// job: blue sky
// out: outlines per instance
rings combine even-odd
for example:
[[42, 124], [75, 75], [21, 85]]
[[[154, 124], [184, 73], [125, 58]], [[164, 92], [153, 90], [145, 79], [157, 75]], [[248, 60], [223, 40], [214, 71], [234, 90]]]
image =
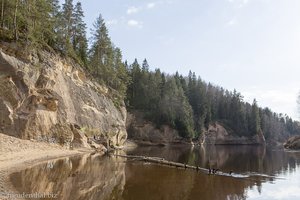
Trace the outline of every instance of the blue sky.
[[189, 70], [196, 72], [203, 79], [231, 90], [236, 89], [242, 93], [246, 101], [252, 102], [253, 98], [257, 99], [260, 106], [267, 106], [278, 113], [286, 113], [294, 118], [298, 118], [296, 102], [297, 94], [300, 88], [300, 0], [294, 0], [108, 0], [81, 0], [85, 12], [87, 25], [91, 28], [96, 17], [101, 13], [106, 22], [113, 42], [122, 49], [124, 58], [131, 62], [137, 57], [140, 61], [146, 57], [152, 69], [159, 68], [166, 72], [171, 73], [178, 71], [186, 76]]

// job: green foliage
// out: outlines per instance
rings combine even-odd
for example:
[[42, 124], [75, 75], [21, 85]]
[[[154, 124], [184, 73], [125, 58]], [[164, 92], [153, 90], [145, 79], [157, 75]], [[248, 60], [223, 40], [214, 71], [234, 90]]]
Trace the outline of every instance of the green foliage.
[[73, 15], [72, 36], [72, 42], [73, 48], [77, 56], [83, 64], [85, 66], [87, 66], [87, 52], [88, 46], [86, 36], [86, 25], [84, 21], [83, 20], [84, 15], [81, 4], [82, 3], [78, 2], [75, 7]]
[[192, 108], [189, 104], [186, 96], [180, 82], [174, 77], [169, 77], [165, 78], [164, 74], [162, 74], [158, 68], [155, 72], [149, 72], [149, 65], [146, 59], [144, 59], [142, 69], [136, 59], [129, 69], [129, 73], [132, 81], [128, 88], [127, 97], [128, 107], [141, 110], [147, 113], [147, 117], [158, 125], [168, 124], [179, 131], [179, 134], [183, 137], [191, 138], [194, 137], [194, 128]]
[[243, 101], [241, 94], [236, 91], [230, 92], [212, 84], [202, 81], [200, 77], [196, 77], [195, 73], [189, 72], [188, 77], [183, 77], [177, 73], [171, 76], [167, 76], [158, 69], [153, 72], [149, 70], [149, 64], [145, 58], [141, 67], [136, 59], [128, 69], [132, 81], [128, 87], [126, 105], [131, 109], [143, 110], [147, 115], [148, 119], [156, 123], [158, 127], [164, 124], [168, 124], [177, 129], [182, 137], [198, 137], [207, 128], [209, 124], [219, 120], [228, 130], [232, 130], [232, 133], [241, 136], [252, 136], [261, 132], [265, 133], [266, 138], [275, 138], [278, 140], [300, 131], [300, 126], [294, 121], [286, 116], [285, 118], [272, 112], [268, 109], [262, 109], [257, 106], [256, 100], [254, 100], [252, 105]]
[[89, 63], [90, 69], [93, 75], [99, 80], [103, 81], [103, 83], [112, 88], [118, 91], [123, 98], [126, 94], [127, 86], [130, 80], [125, 64], [122, 61], [122, 54], [119, 48], [114, 47], [108, 34], [108, 31], [101, 15], [100, 15], [94, 24], [93, 36], [92, 41], [92, 46], [89, 53]]
[[190, 71], [186, 78], [177, 72], [173, 75], [166, 75], [158, 69], [151, 71], [148, 61], [144, 60], [141, 66], [136, 59], [130, 66], [122, 61], [122, 51], [114, 45], [111, 40], [104, 20], [101, 15], [95, 20], [90, 50], [86, 36], [86, 25], [83, 19], [84, 13], [80, 1], [73, 5], [73, 0], [65, 0], [61, 8], [58, 0], [0, 0], [0, 37], [2, 41], [14, 42], [19, 46], [39, 52], [40, 49], [56, 50], [67, 57], [71, 57], [83, 66], [101, 84], [105, 84], [109, 89], [109, 95], [113, 100], [116, 107], [121, 107], [125, 98], [128, 109], [143, 110], [149, 119], [159, 125], [167, 124], [177, 129], [182, 137], [190, 138], [199, 136], [212, 122], [219, 121], [232, 130], [236, 134], [243, 136], [252, 136], [262, 131], [267, 139], [273, 139], [278, 140], [300, 131], [299, 124], [287, 116], [279, 115], [267, 108], [263, 109], [258, 107], [255, 99], [252, 105], [243, 101], [241, 94], [236, 91], [230, 92], [219, 87], [205, 82]]
[[258, 108], [256, 99], [254, 99], [252, 106], [251, 112], [250, 125], [250, 131], [255, 134], [259, 133], [259, 132], [261, 129], [261, 122], [259, 112], [259, 108]]

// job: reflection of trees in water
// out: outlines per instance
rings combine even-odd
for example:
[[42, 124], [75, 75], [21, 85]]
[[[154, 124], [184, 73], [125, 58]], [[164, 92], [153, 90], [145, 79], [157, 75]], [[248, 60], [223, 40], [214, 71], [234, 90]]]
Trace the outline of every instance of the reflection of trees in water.
[[209, 167], [219, 168], [223, 171], [228, 171], [232, 170], [237, 173], [250, 171], [254, 171], [259, 172], [264, 167], [262, 162], [265, 156], [265, 148], [262, 146], [217, 146], [209, 145], [211, 146], [201, 147], [198, 149], [200, 150], [194, 153], [199, 154], [199, 158], [198, 163], [205, 167]]
[[274, 150], [266, 148], [263, 146], [208, 146], [206, 147], [201, 147], [198, 152], [194, 152], [195, 154], [199, 154], [199, 158], [196, 162], [205, 167], [208, 167], [210, 162], [213, 167], [222, 169], [224, 171], [228, 171], [232, 170], [239, 173], [252, 172], [262, 173], [272, 175], [285, 171], [289, 168], [295, 168], [297, 164], [300, 160], [300, 156], [295, 156], [295, 154], [291, 154], [287, 153], [282, 150]]
[[[60, 193], [60, 199], [103, 199], [107, 200], [112, 199], [141, 199], [145, 200], [152, 199], [176, 200], [195, 199], [245, 199], [246, 191], [250, 188], [257, 188], [259, 193], [262, 189], [262, 182], [268, 180], [261, 177], [251, 177], [251, 179], [238, 179], [230, 177], [217, 176], [200, 173], [190, 170], [179, 169], [140, 162], [128, 161], [125, 166], [125, 158], [107, 157], [101, 157], [96, 154], [79, 157], [68, 158], [39, 165], [34, 167], [12, 175], [11, 179], [19, 192], [45, 192]], [[127, 153], [129, 154], [162, 157], [168, 160], [205, 167], [209, 166], [219, 168], [225, 172], [232, 170], [236, 173], [255, 172], [267, 174], [271, 175], [293, 170], [299, 165], [300, 157], [300, 153], [290, 153], [267, 149], [261, 146], [211, 146], [190, 148], [186, 146], [179, 146], [175, 147], [140, 147]]]
[[[141, 163], [132, 163], [126, 166], [126, 182], [123, 199], [218, 199], [246, 199], [246, 190], [256, 188], [259, 193], [261, 193], [263, 182], [274, 180], [271, 178], [264, 178], [260, 176], [254, 176], [248, 179], [240, 179], [202, 174], [187, 170], [182, 170], [154, 165], [145, 165], [141, 167]], [[232, 170], [236, 173], [242, 173], [253, 172], [272, 175], [283, 171], [290, 170], [295, 168], [300, 159], [300, 155], [290, 154], [280, 150], [275, 150], [267, 149], [262, 146], [211, 146], [190, 148], [180, 147], [143, 147], [136, 149], [128, 154], [162, 157], [169, 160], [205, 167], [210, 167], [219, 168], [226, 173]]]
[[245, 188], [255, 185], [254, 181], [240, 179], [236, 179], [229, 177], [216, 176], [212, 175], [208, 175], [190, 170], [178, 169], [172, 167], [168, 167], [156, 165], [136, 163], [133, 162], [126, 165], [126, 183], [123, 194], [123, 199], [140, 199], [147, 200], [153, 199], [174, 200], [197, 199], [207, 199], [211, 200], [216, 199], [227, 199], [227, 196], [235, 197], [235, 199], [245, 199]]
[[245, 146], [247, 145], [234, 146], [208, 145], [199, 147], [192, 148], [188, 146], [164, 147], [141, 147], [129, 152], [129, 154], [151, 156], [164, 158], [168, 160], [195, 165], [207, 168], [218, 168], [226, 172], [232, 170], [237, 173], [253, 172], [262, 173], [270, 175], [276, 174], [285, 171], [289, 168], [295, 168], [300, 159], [300, 153], [288, 153], [281, 150], [275, 150], [269, 149], [264, 146]]
[[123, 194], [123, 199], [141, 199], [145, 200], [152, 199], [175, 200], [178, 199], [183, 200], [188, 199], [189, 195], [191, 192], [195, 177], [193, 172], [187, 173], [188, 171], [176, 169], [174, 168], [162, 167], [158, 165], [146, 165], [144, 163], [142, 167], [140, 163], [131, 163], [126, 166], [126, 183]]
[[[260, 173], [267, 172], [272, 172], [272, 168], [268, 171], [268, 165], [273, 165], [273, 161], [277, 165], [281, 166], [280, 162], [283, 164], [288, 162], [285, 158], [285, 153], [281, 151], [275, 152], [266, 151], [266, 148], [262, 146], [219, 146], [209, 145], [205, 147], [198, 147], [192, 148], [188, 146], [164, 147], [141, 147], [127, 153], [129, 154], [136, 155], [141, 155], [157, 157], [161, 157], [169, 160], [183, 163], [187, 163], [193, 165], [198, 165], [205, 168], [211, 167], [218, 168], [230, 171], [231, 170], [238, 172], [255, 171]], [[282, 162], [279, 160], [284, 159]]]
[[59, 193], [59, 199], [102, 199], [121, 199], [123, 188], [125, 184], [125, 166], [124, 162], [120, 162], [124, 159], [110, 157], [100, 157], [97, 155], [84, 155], [86, 156], [68, 158], [52, 162], [53, 167], [51, 168], [49, 164], [39, 165], [29, 169], [16, 173], [11, 176], [12, 181], [19, 192], [25, 192], [30, 193], [34, 192], [45, 193]]

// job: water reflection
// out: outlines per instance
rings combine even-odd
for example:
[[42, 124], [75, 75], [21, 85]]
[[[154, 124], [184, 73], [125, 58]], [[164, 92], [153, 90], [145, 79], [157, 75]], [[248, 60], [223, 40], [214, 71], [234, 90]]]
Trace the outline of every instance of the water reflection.
[[211, 146], [190, 148], [186, 146], [178, 146], [176, 147], [140, 147], [126, 153], [128, 154], [152, 156], [203, 167], [213, 167], [225, 172], [234, 171], [234, 173], [251, 174], [261, 174], [272, 175], [285, 179], [268, 178], [261, 176], [252, 176], [246, 179], [242, 179], [204, 174], [193, 171], [128, 160], [114, 157], [101, 157], [97, 155], [89, 155], [64, 159], [33, 167], [12, 175], [11, 179], [19, 192], [50, 192], [59, 194], [60, 199], [125, 199], [146, 199], [167, 199], [243, 199], [274, 199], [278, 196], [282, 199], [300, 199], [300, 181], [300, 153], [268, 149], [261, 146]]
[[67, 158], [36, 166], [17, 173], [12, 174], [11, 179], [14, 185], [19, 192], [32, 193], [32, 192], [43, 193], [49, 193], [58, 194], [59, 199], [73, 200], [78, 199], [78, 200], [83, 199], [85, 200], [90, 199], [121, 199], [121, 195], [125, 184], [125, 166], [124, 159], [121, 159], [113, 157], [102, 157], [98, 155], [83, 155], [85, 156]]

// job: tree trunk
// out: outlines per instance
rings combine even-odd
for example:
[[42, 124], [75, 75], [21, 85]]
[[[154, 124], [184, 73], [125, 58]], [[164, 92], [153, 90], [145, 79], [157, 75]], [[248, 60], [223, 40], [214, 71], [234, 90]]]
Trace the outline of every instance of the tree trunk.
[[19, 0], [16, 0], [15, 10], [14, 15], [14, 26], [15, 40], [17, 41], [18, 40], [18, 36], [17, 23], [17, 16], [18, 6]]
[[4, 1], [6, 0], [2, 0], [1, 11], [1, 25], [3, 29], [4, 27]]
[[158, 164], [165, 166], [169, 166], [179, 168], [194, 170], [198, 172], [201, 172], [210, 175], [215, 175], [229, 177], [241, 179], [241, 178], [250, 180], [257, 181], [257, 177], [265, 178], [268, 179], [272, 180], [276, 179], [280, 179], [280, 178], [273, 176], [257, 174], [242, 174], [232, 173], [232, 170], [228, 173], [213, 169], [208, 169], [197, 166], [194, 166], [177, 162], [169, 161], [159, 157], [152, 157], [140, 156], [130, 155], [112, 154], [117, 157], [121, 157], [136, 160], [134, 161], [139, 161]]

